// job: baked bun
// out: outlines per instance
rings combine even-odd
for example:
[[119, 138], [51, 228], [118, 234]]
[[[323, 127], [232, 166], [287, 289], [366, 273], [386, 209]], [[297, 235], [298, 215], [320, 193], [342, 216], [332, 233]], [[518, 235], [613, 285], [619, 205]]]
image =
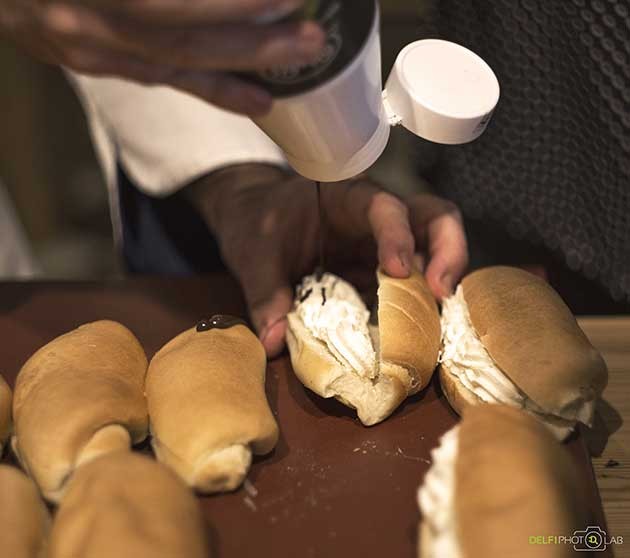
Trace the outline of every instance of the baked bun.
[[205, 558], [209, 556], [205, 522], [194, 494], [169, 470], [151, 459], [131, 452], [122, 451], [99, 457], [78, 469], [68, 484], [66, 494], [57, 512], [50, 537], [48, 558]]
[[2, 456], [5, 443], [8, 439], [10, 437], [12, 425], [11, 417], [12, 413], [11, 406], [12, 408], [12, 393], [9, 386], [0, 374], [0, 457]]
[[44, 558], [46, 539], [50, 526], [50, 516], [35, 484], [17, 468], [0, 464], [0, 555], [10, 558]]
[[251, 465], [252, 454], [266, 454], [274, 448], [278, 438], [278, 427], [270, 409], [265, 392], [266, 355], [263, 346], [251, 330], [241, 320], [219, 315], [199, 323], [197, 327], [184, 332], [165, 345], [151, 360], [145, 386], [151, 423], [152, 443], [157, 458], [177, 472], [188, 485], [203, 493], [209, 493], [233, 490], [243, 482]]
[[148, 432], [148, 415], [143, 390], [144, 378], [148, 364], [144, 351], [132, 333], [122, 325], [109, 321], [98, 321], [81, 327], [57, 338], [36, 352], [21, 369], [16, 382], [13, 405], [14, 429], [12, 447], [26, 471], [33, 477], [46, 499], [56, 503], [61, 498], [66, 481], [79, 465], [104, 453], [129, 447], [145, 438]]
[[478, 558], [490, 556], [529, 557], [555, 557], [573, 556], [573, 545], [531, 545], [530, 536], [572, 535], [575, 530], [584, 528], [587, 524], [586, 506], [581, 494], [578, 474], [567, 451], [540, 422], [529, 414], [513, 408], [497, 405], [467, 407], [460, 424], [446, 434], [432, 454], [433, 463], [418, 494], [419, 505], [423, 516], [418, 551], [420, 557]]
[[558, 439], [565, 439], [579, 422], [592, 426], [596, 402], [607, 384], [607, 368], [602, 358], [579, 327], [573, 315], [556, 292], [543, 280], [525, 271], [508, 267], [493, 267], [476, 271], [465, 278], [453, 296], [444, 301], [442, 316], [443, 347], [440, 359], [440, 378], [443, 390], [452, 407], [459, 413], [468, 406], [485, 402], [521, 408], [535, 415], [549, 427]]
[[293, 311], [288, 316], [287, 342], [294, 371], [304, 385], [322, 397], [329, 398], [334, 397], [349, 407], [356, 409], [360, 420], [365, 425], [373, 425], [384, 420], [409, 396], [421, 390], [428, 384], [436, 366], [440, 340], [440, 321], [436, 303], [422, 275], [416, 271], [407, 279], [393, 279], [379, 271], [377, 275], [379, 284], [378, 295], [378, 327], [369, 327], [369, 313], [355, 289], [341, 278], [327, 273], [320, 277], [312, 276], [306, 277], [298, 291]]

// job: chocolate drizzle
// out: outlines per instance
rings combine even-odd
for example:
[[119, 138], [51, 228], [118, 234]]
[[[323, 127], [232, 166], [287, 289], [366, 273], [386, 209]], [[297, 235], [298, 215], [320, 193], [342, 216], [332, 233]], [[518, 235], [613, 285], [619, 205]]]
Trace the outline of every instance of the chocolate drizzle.
[[215, 329], [228, 329], [237, 325], [243, 325], [247, 327], [247, 324], [240, 318], [228, 315], [217, 314], [208, 319], [201, 320], [196, 327], [196, 332], [203, 332]]
[[307, 291], [300, 295], [299, 302], [301, 303], [305, 302], [312, 293], [313, 291], [312, 287], [311, 289], [308, 289]]
[[322, 300], [322, 306], [324, 306], [325, 305], [327, 300], [326, 297], [326, 291], [325, 287], [323, 287], [321, 288]]
[[319, 219], [318, 242], [318, 265], [315, 270], [315, 274], [317, 281], [321, 281], [324, 273], [325, 265], [325, 253], [326, 235], [327, 231], [326, 226], [326, 220], [322, 205], [322, 200], [321, 183], [316, 181], [317, 205]]

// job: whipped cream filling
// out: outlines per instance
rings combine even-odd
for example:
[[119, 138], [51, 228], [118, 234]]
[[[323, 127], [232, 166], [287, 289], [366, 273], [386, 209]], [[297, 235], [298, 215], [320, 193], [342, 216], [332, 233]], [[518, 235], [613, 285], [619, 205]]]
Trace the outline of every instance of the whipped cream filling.
[[344, 366], [350, 369], [360, 376], [371, 379], [377, 376], [376, 355], [368, 327], [370, 314], [359, 294], [351, 284], [332, 274], [326, 273], [320, 277], [313, 275], [305, 277], [298, 289], [295, 304], [295, 312], [312, 335], [326, 345], [331, 354]]
[[459, 285], [454, 295], [444, 300], [441, 321], [443, 345], [439, 360], [446, 365], [451, 374], [454, 374], [461, 383], [483, 401], [488, 403], [509, 405], [515, 407], [524, 408], [526, 397], [500, 369], [495, 363], [483, 345], [473, 328], [466, 302], [463, 295], [463, 287]]
[[[472, 324], [467, 304], [464, 298], [462, 285], [458, 285], [454, 295], [444, 300], [441, 320], [442, 334], [442, 348], [439, 359], [463, 386], [485, 402], [493, 404], [502, 404], [526, 410], [544, 420], [548, 417], [555, 419], [559, 424], [548, 426], [558, 434], [572, 429], [575, 421], [574, 417], [557, 417], [546, 412], [513, 383], [496, 364], [479, 338]], [[576, 414], [577, 420], [591, 425], [595, 402], [583, 405]]]
[[461, 554], [456, 534], [455, 507], [455, 467], [458, 445], [459, 426], [456, 426], [441, 437], [439, 446], [431, 451], [431, 455], [433, 463], [426, 475], [423, 483], [418, 492], [418, 502], [424, 521], [429, 527], [432, 537], [432, 545], [426, 558], [459, 558]]

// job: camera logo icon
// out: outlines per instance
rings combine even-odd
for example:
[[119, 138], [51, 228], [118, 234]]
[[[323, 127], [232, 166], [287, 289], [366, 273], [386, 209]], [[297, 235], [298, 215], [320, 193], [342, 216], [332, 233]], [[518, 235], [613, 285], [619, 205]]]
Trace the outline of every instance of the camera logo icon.
[[574, 545], [574, 551], [588, 551], [593, 552], [604, 551], [607, 546], [607, 533], [598, 526], [589, 526], [582, 530], [576, 530], [573, 534], [573, 538], [578, 540]]

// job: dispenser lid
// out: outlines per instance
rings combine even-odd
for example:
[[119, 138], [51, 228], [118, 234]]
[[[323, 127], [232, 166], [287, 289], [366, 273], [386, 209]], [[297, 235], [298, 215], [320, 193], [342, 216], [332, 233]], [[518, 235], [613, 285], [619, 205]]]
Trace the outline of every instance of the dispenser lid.
[[446, 144], [458, 144], [470, 142], [480, 136], [487, 127], [500, 96], [500, 87], [496, 76], [488, 64], [476, 54], [463, 46], [443, 40], [428, 39], [411, 43], [400, 52], [387, 82], [384, 94], [384, 104], [392, 124], [401, 124], [411, 132], [430, 141]]

